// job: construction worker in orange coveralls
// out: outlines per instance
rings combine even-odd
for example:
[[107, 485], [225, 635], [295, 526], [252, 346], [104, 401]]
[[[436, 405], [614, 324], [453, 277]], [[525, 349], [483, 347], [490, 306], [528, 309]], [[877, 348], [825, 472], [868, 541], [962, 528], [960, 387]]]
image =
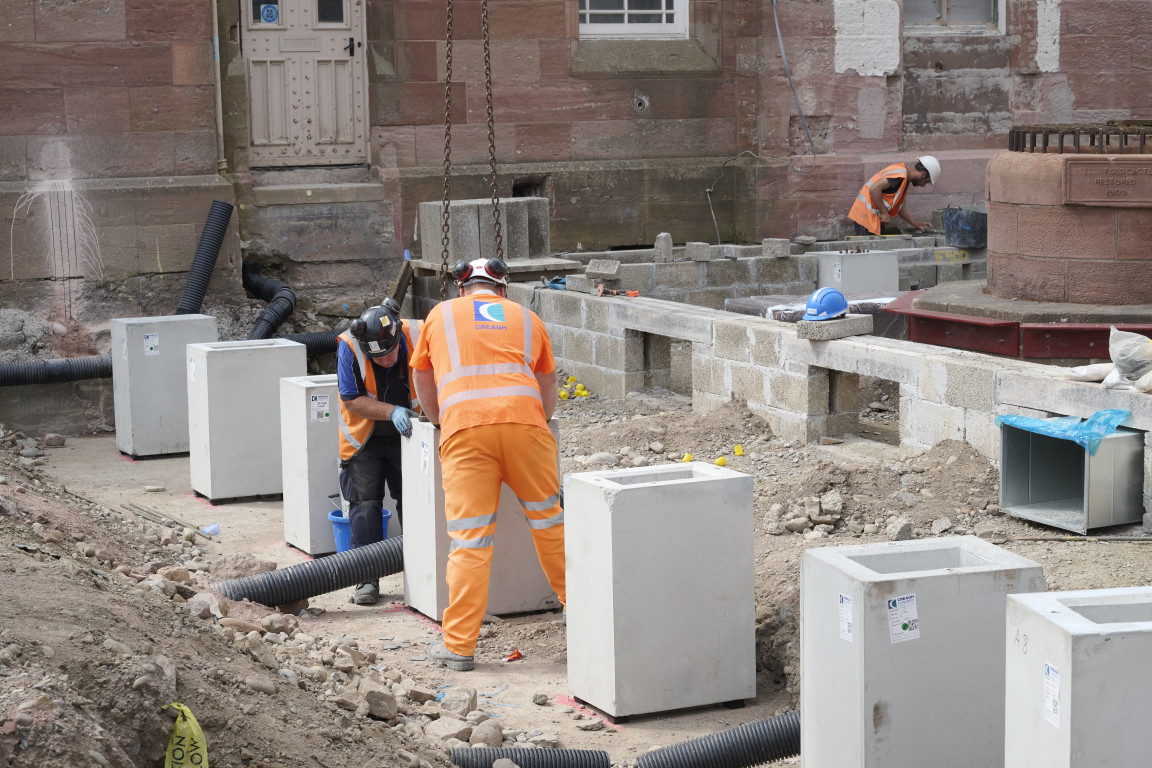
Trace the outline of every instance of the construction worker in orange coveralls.
[[938, 160], [934, 156], [927, 155], [917, 158], [916, 163], [897, 163], [883, 169], [866, 182], [857, 195], [848, 217], [855, 223], [855, 235], [880, 235], [891, 222], [891, 216], [898, 216], [920, 232], [929, 228], [929, 224], [917, 221], [904, 213], [903, 208], [909, 185], [917, 187], [938, 183], [941, 169]]
[[452, 540], [447, 567], [449, 603], [443, 614], [443, 641], [428, 648], [428, 659], [458, 672], [474, 669], [474, 650], [486, 608], [494, 541], [495, 517], [503, 481], [515, 493], [524, 511], [541, 566], [561, 605], [565, 604], [564, 514], [560, 505], [557, 443], [547, 425], [558, 401], [557, 375], [549, 337], [541, 319], [528, 309], [506, 298], [507, 267], [499, 258], [458, 263], [453, 273], [462, 296], [436, 305], [429, 314], [410, 361], [416, 391], [426, 416], [441, 429], [440, 451], [448, 533]]

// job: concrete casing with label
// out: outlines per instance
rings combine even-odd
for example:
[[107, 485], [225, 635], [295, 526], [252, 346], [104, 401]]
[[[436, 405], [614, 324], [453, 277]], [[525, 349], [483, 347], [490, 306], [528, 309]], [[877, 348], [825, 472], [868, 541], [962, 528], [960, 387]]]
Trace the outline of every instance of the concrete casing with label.
[[873, 292], [894, 296], [899, 293], [899, 270], [898, 255], [892, 251], [866, 251], [858, 253], [833, 252], [809, 252], [817, 260], [817, 288], [832, 287], [846, 294], [869, 293]]
[[332, 523], [328, 519], [328, 513], [337, 507], [328, 496], [339, 494], [339, 403], [338, 376], [331, 374], [283, 378], [280, 382], [280, 407], [282, 460], [284, 536], [287, 543], [312, 555], [336, 552]]
[[[440, 430], [426, 421], [413, 421], [413, 435], [402, 441], [402, 456], [404, 524], [404, 598], [406, 605], [439, 622], [448, 603], [446, 572], [450, 541], [446, 528], [442, 474], [439, 452]], [[532, 611], [560, 609], [560, 604], [541, 568], [523, 510], [512, 491], [505, 484], [502, 488], [496, 515], [495, 540], [486, 613], [497, 615]], [[557, 434], [556, 421], [550, 423], [553, 436]], [[486, 514], [490, 510], [477, 510], [476, 514]]]
[[1044, 590], [1041, 565], [971, 536], [812, 549], [804, 554], [801, 575], [801, 660], [802, 766], [811, 768], [991, 768], [1004, 765], [1004, 635], [1006, 595]]
[[269, 339], [190, 344], [187, 348], [187, 370], [190, 474], [192, 490], [212, 500], [283, 493], [283, 483], [281, 459], [280, 378], [304, 376], [307, 364], [305, 345], [285, 339]]
[[1152, 669], [1147, 661], [1152, 654], [1152, 586], [1011, 596], [1007, 605], [1006, 658], [1006, 719], [1005, 768], [1123, 768], [1148, 765], [1152, 751], [1152, 732], [1146, 723], [1152, 704]]
[[218, 338], [216, 318], [206, 315], [194, 314], [168, 316], [112, 319], [110, 326], [117, 450], [133, 456], [148, 456], [187, 452], [189, 448], [188, 405], [185, 353], [189, 343], [215, 342]]
[[753, 480], [748, 474], [697, 462], [574, 474], [565, 478], [566, 570], [568, 624], [568, 681], [571, 694], [614, 717], [755, 698], [756, 693]]

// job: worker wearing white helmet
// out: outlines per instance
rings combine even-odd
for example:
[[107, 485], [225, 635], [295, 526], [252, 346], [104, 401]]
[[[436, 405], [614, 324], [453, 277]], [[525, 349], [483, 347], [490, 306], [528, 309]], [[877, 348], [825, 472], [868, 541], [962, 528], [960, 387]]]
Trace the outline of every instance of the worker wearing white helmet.
[[856, 234], [862, 235], [869, 233], [878, 236], [882, 234], [884, 227], [890, 224], [892, 216], [898, 216], [920, 232], [929, 228], [929, 224], [917, 221], [904, 212], [903, 207], [909, 185], [917, 187], [939, 183], [941, 167], [938, 161], [934, 156], [926, 155], [917, 158], [915, 163], [899, 163], [888, 166], [870, 178], [858, 193], [848, 216], [855, 224]]

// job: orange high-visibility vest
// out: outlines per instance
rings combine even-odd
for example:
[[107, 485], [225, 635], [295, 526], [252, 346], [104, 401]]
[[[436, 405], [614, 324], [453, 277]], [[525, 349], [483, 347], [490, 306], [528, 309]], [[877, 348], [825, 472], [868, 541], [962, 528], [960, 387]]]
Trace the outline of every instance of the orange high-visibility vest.
[[[364, 418], [349, 411], [341, 398], [340, 403], [339, 443], [341, 461], [345, 461], [356, 455], [372, 435], [376, 420]], [[353, 353], [368, 397], [378, 399], [375, 377], [375, 368], [361, 350], [359, 342], [347, 330], [338, 336], [338, 342], [346, 344]], [[401, 327], [407, 347], [409, 361], [420, 336], [422, 323], [418, 321], [401, 320]], [[408, 374], [409, 391], [411, 395], [410, 407], [419, 414], [420, 410], [413, 379], [411, 365]]]
[[439, 303], [428, 315], [417, 347], [410, 360], [410, 367], [421, 369], [433, 368], [440, 410], [442, 444], [456, 431], [479, 425], [506, 423], [532, 424], [547, 429], [541, 394], [535, 373], [551, 373], [555, 367], [550, 341], [542, 320], [534, 313], [513, 301], [488, 293], [476, 293]]
[[869, 179], [858, 193], [848, 217], [879, 237], [883, 227], [878, 210], [874, 208], [871, 193], [872, 188], [878, 184], [886, 184], [889, 179], [899, 178], [902, 183], [895, 193], [882, 193], [882, 198], [890, 216], [897, 216], [902, 208], [908, 187], [908, 172], [904, 162], [888, 166]]

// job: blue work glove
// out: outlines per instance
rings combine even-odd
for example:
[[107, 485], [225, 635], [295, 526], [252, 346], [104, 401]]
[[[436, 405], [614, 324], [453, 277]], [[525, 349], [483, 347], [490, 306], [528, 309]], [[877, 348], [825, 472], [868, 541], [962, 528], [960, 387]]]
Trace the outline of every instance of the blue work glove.
[[401, 406], [397, 406], [392, 411], [390, 415], [390, 419], [401, 435], [409, 438], [412, 434], [412, 429], [411, 418], [416, 415], [414, 412]]

